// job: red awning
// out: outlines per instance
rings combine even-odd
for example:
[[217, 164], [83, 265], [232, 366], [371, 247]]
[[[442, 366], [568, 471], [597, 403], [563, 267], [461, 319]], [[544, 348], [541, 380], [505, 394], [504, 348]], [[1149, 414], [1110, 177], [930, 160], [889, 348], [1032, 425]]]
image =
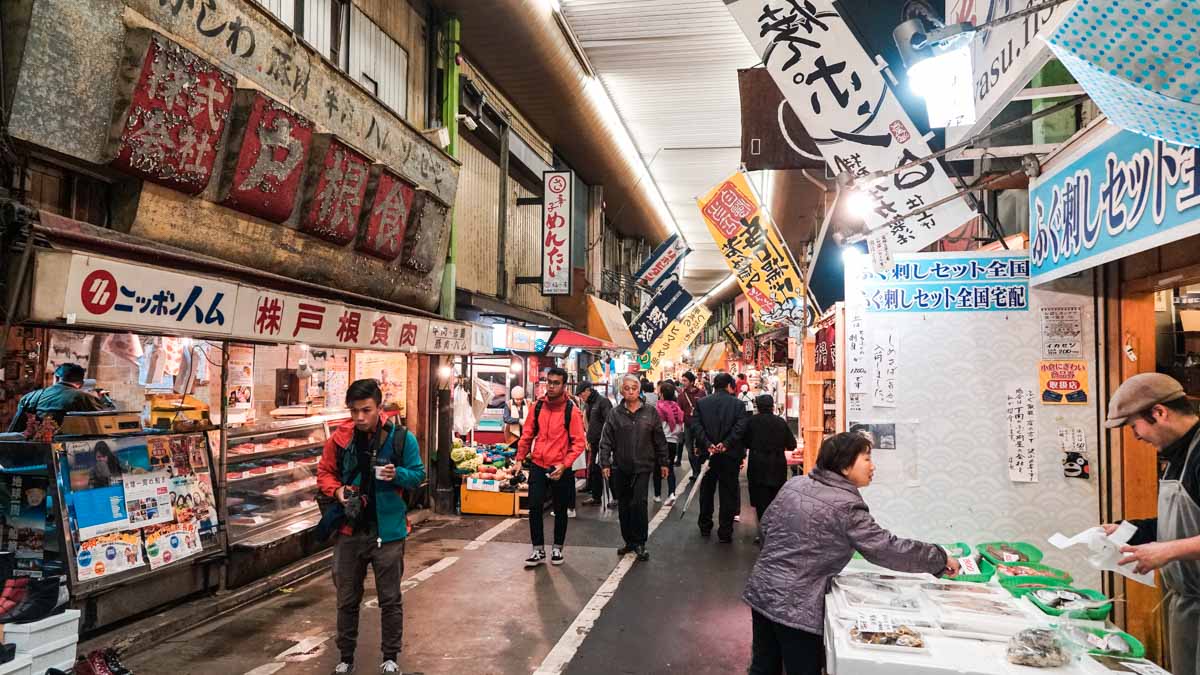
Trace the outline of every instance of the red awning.
[[566, 329], [557, 329], [548, 346], [553, 347], [560, 346], [585, 349], [601, 349], [618, 351], [622, 348], [610, 342], [582, 333]]

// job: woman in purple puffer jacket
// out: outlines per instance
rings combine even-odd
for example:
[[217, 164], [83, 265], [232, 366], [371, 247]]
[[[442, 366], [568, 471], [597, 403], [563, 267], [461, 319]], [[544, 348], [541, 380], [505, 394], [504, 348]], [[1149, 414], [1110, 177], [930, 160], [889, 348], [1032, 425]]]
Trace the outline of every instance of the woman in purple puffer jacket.
[[[677, 402], [676, 388], [674, 384], [665, 380], [659, 387], [659, 398], [656, 404], [656, 409], [661, 420], [668, 447], [668, 471], [667, 478], [668, 488], [667, 507], [671, 506], [676, 500], [676, 483], [675, 466], [679, 456], [684, 427], [684, 412]], [[653, 475], [654, 501], [661, 502], [662, 477], [656, 471]]]
[[857, 433], [840, 433], [822, 443], [814, 470], [810, 474], [788, 480], [766, 511], [761, 526], [762, 549], [742, 597], [752, 609], [752, 652], [751, 675], [779, 674], [785, 670], [788, 675], [821, 675], [825, 659], [823, 639], [825, 600], [832, 578], [844, 569], [856, 550], [876, 565], [903, 572], [924, 572], [937, 575], [958, 573], [958, 562], [937, 545], [897, 537], [876, 524], [858, 490], [870, 484], [874, 473], [870, 440]]

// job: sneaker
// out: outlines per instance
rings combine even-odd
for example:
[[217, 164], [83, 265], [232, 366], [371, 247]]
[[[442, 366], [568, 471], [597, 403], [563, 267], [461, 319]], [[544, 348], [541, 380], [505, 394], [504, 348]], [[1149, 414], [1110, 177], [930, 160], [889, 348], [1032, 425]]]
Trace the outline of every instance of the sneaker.
[[673, 492], [668, 495], [665, 503], [668, 505], [672, 505], [676, 502], [677, 498], [676, 494]]
[[740, 515], [735, 515], [733, 518], [734, 522], [741, 522], [741, 518]]
[[615, 499], [610, 499], [610, 500], [607, 507], [609, 509], [617, 509], [619, 506], [618, 501], [614, 498]]
[[393, 660], [389, 659], [384, 661], [380, 664], [379, 671], [380, 673], [391, 674], [393, 673], [398, 674], [402, 672], [398, 664]]
[[576, 518], [577, 514], [576, 509], [568, 509], [568, 518]]
[[634, 551], [633, 547], [627, 546], [629, 545], [625, 545], [617, 550], [617, 556], [623, 556], [629, 553]]
[[342, 675], [349, 674], [354, 672], [354, 663], [350, 661], [341, 661], [335, 667], [333, 671], [334, 675]]
[[553, 548], [550, 560], [552, 565], [558, 566], [563, 564], [565, 561], [565, 559], [561, 548], [557, 547]]
[[533, 549], [529, 557], [525, 558], [524, 565], [527, 568], [533, 568], [542, 565], [546, 559], [546, 554], [544, 549]]
[[661, 503], [662, 499], [660, 495], [655, 495], [653, 499], [654, 503]]
[[636, 549], [636, 559], [641, 562], [649, 561], [650, 557], [644, 546], [638, 546]]

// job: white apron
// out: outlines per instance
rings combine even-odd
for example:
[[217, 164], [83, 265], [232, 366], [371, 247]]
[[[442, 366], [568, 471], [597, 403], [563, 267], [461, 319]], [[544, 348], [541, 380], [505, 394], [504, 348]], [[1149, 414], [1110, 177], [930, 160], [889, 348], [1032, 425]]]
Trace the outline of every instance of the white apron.
[[[1200, 590], [1200, 561], [1175, 561], [1164, 566], [1160, 571], [1165, 589], [1164, 598], [1164, 619], [1170, 647], [1171, 671], [1177, 675], [1200, 675]], [[1184, 489], [1180, 480], [1161, 480], [1159, 484], [1157, 531], [1159, 541], [1170, 541], [1200, 536], [1200, 507]], [[1184, 457], [1183, 470], [1187, 471], [1189, 459], [1200, 443], [1200, 433], [1197, 433]]]

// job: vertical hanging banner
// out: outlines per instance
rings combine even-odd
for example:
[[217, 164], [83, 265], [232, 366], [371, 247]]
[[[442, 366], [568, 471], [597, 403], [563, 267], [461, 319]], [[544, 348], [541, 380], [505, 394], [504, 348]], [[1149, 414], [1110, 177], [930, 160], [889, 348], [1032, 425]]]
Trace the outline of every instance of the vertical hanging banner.
[[684, 316], [672, 322], [660, 337], [656, 339], [650, 349], [639, 356], [639, 364], [645, 370], [656, 370], [663, 361], [676, 359], [686, 346], [690, 344], [703, 329], [711, 316], [711, 312], [704, 304], [698, 304]]
[[677, 281], [672, 281], [663, 287], [650, 303], [629, 327], [640, 353], [646, 352], [667, 327], [692, 301], [692, 295], [682, 288]]
[[572, 243], [572, 230], [571, 223], [573, 174], [568, 171], [543, 172], [542, 257], [541, 290], [542, 296], [571, 295]]
[[[849, 172], [853, 176], [894, 169], [930, 154], [930, 148], [895, 95], [888, 87], [880, 68], [862, 46], [830, 0], [725, 0], [726, 5], [825, 159], [837, 173]], [[864, 220], [871, 231], [888, 224], [891, 251], [918, 251], [972, 219], [976, 215], [961, 198], [907, 219], [897, 217], [952, 195], [956, 190], [940, 164], [935, 161], [917, 165], [867, 186], [874, 207]]]
[[757, 319], [766, 325], [804, 325], [805, 289], [796, 264], [769, 216], [762, 208], [744, 173], [738, 172], [700, 198], [698, 204], [712, 236], [754, 309]]
[[657, 247], [639, 269], [635, 275], [637, 283], [655, 289], [679, 269], [681, 262], [691, 251], [679, 235], [672, 235]]

